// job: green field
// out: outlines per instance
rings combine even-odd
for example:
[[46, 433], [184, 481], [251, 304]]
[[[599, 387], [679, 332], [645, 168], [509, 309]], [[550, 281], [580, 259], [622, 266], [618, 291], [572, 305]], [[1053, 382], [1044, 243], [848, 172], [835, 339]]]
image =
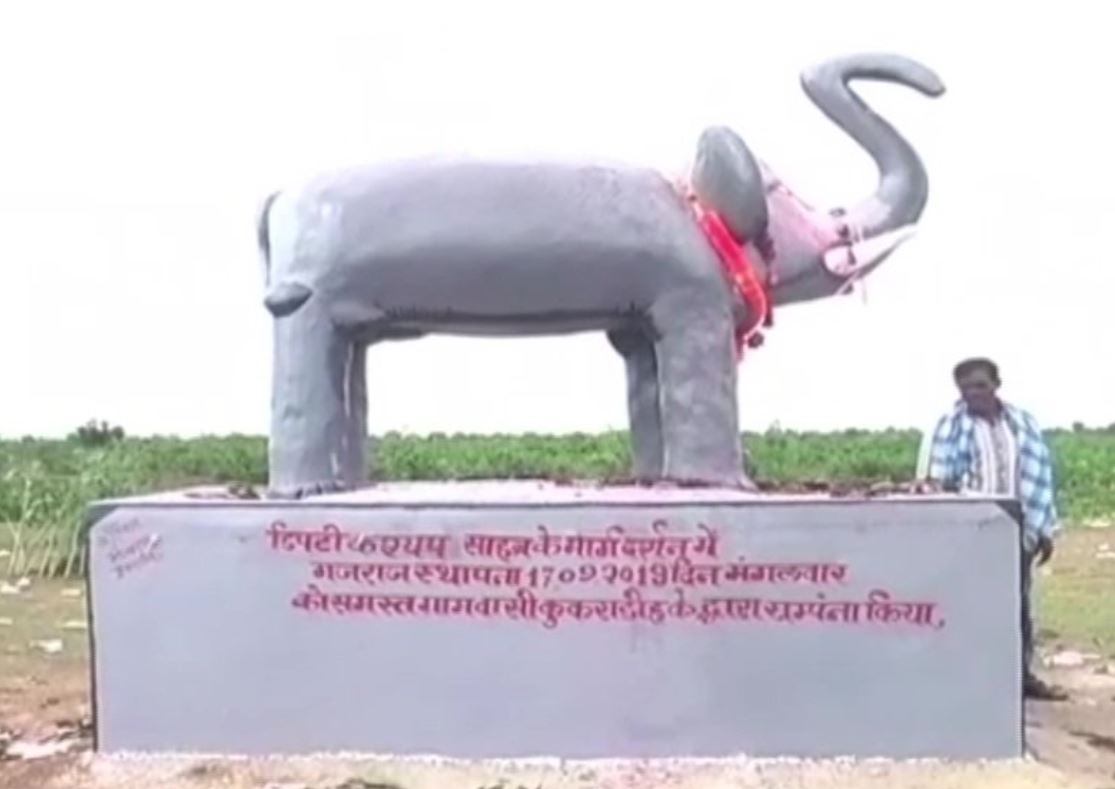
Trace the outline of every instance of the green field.
[[[251, 436], [206, 437], [193, 439], [117, 437], [94, 431], [62, 440], [26, 439], [0, 442], [0, 550], [0, 574], [77, 574], [83, 571], [83, 553], [78, 549], [82, 508], [92, 499], [205, 483], [263, 484], [266, 479], [266, 438]], [[559, 477], [564, 478], [623, 477], [629, 461], [626, 432], [601, 434], [488, 436], [438, 435], [415, 437], [390, 434], [374, 439], [376, 479]], [[848, 431], [829, 433], [771, 432], [743, 436], [754, 478], [770, 486], [853, 485], [907, 481], [913, 476], [920, 434], [915, 431]], [[1048, 432], [1055, 459], [1061, 513], [1067, 525], [1115, 520], [1115, 429]]]

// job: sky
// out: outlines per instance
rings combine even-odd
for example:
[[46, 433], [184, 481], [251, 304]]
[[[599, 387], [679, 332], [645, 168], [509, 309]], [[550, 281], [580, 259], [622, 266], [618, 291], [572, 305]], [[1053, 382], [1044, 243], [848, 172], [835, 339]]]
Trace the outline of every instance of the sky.
[[[255, 237], [256, 208], [266, 193], [321, 170], [430, 153], [616, 159], [684, 173], [702, 127], [728, 124], [805, 199], [823, 207], [856, 202], [875, 188], [871, 159], [811, 104], [797, 83], [800, 69], [830, 56], [862, 51], [893, 51], [918, 59], [939, 73], [948, 91], [936, 100], [897, 85], [858, 83], [855, 89], [913, 143], [930, 173], [930, 198], [918, 232], [854, 295], [779, 309], [764, 347], [748, 354], [739, 369], [741, 425], [746, 430], [923, 427], [954, 401], [950, 369], [961, 356], [990, 354], [1002, 366], [1004, 397], [1030, 410], [1046, 426], [1115, 423], [1115, 324], [1109, 310], [1115, 289], [1109, 224], [1115, 215], [1115, 120], [1110, 85], [1115, 59], [1103, 4], [1073, 0], [1033, 5], [929, 2], [525, 2], [71, 2], [35, 1], [0, 5], [0, 278], [0, 436], [62, 436], [89, 419], [107, 420], [133, 434], [266, 434], [269, 420], [271, 334]], [[624, 366], [600, 334], [530, 339], [433, 338], [374, 347], [369, 356], [369, 431], [563, 433], [626, 428]]]

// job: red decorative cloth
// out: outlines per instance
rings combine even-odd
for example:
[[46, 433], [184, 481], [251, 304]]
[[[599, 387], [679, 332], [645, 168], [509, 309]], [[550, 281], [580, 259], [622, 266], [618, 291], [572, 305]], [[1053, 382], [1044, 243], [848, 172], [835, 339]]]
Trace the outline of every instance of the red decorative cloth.
[[766, 286], [760, 279], [745, 247], [746, 239], [740, 241], [735, 238], [718, 212], [704, 207], [693, 193], [687, 190], [686, 198], [692, 207], [699, 225], [717, 254], [725, 273], [738, 295], [748, 308], [746, 321], [735, 328], [735, 340], [737, 360], [742, 360], [745, 347], [759, 347], [764, 338], [759, 330], [760, 325], [772, 326], [772, 305]]

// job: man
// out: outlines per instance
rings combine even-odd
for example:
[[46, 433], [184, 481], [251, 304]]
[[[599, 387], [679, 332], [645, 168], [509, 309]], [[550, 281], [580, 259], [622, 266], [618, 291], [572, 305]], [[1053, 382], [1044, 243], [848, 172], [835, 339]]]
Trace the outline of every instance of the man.
[[1022, 513], [1022, 621], [1024, 693], [1027, 698], [1058, 700], [1066, 698], [1063, 692], [1045, 684], [1032, 672], [1033, 646], [1033, 623], [1031, 613], [1031, 577], [1033, 564], [1044, 565], [1053, 555], [1053, 537], [1059, 527], [1055, 505], [1051, 455], [1036, 420], [1031, 414], [1000, 399], [997, 394], [1001, 383], [997, 365], [987, 358], [970, 358], [955, 365], [953, 376], [961, 397], [952, 410], [938, 421], [934, 430], [924, 437], [918, 463], [918, 478], [938, 483], [945, 490], [1010, 496], [1020, 501]]

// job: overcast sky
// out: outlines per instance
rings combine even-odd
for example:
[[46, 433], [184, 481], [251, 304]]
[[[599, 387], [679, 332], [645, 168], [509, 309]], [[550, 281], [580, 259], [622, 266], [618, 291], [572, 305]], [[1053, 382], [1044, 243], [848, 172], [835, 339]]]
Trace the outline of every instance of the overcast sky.
[[[35, 2], [3, 3], [0, 19], [0, 230], [3, 301], [0, 323], [0, 436], [64, 434], [89, 418], [108, 419], [132, 433], [264, 433], [268, 423], [271, 333], [254, 239], [255, 206], [268, 191], [324, 168], [434, 151], [499, 156], [531, 153], [631, 160], [674, 172], [686, 167], [702, 126], [728, 123], [808, 201], [825, 206], [855, 201], [875, 187], [872, 161], [808, 102], [798, 83], [799, 69], [828, 55], [888, 49], [917, 58], [938, 71], [949, 91], [937, 101], [898, 86], [864, 85], [858, 89], [919, 149], [930, 175], [931, 196], [919, 235], [877, 272], [861, 294], [782, 309], [767, 342], [740, 367], [741, 418], [745, 429], [922, 426], [952, 402], [950, 367], [961, 355], [988, 354], [1002, 362], [1006, 395], [1048, 424], [1115, 422], [1112, 218], [1115, 50], [1100, 2], [1021, 4], [873, 2], [448, 2]], [[371, 431], [592, 431], [626, 426], [623, 366], [600, 334], [561, 338], [496, 340], [441, 338], [377, 347], [368, 357]]]

